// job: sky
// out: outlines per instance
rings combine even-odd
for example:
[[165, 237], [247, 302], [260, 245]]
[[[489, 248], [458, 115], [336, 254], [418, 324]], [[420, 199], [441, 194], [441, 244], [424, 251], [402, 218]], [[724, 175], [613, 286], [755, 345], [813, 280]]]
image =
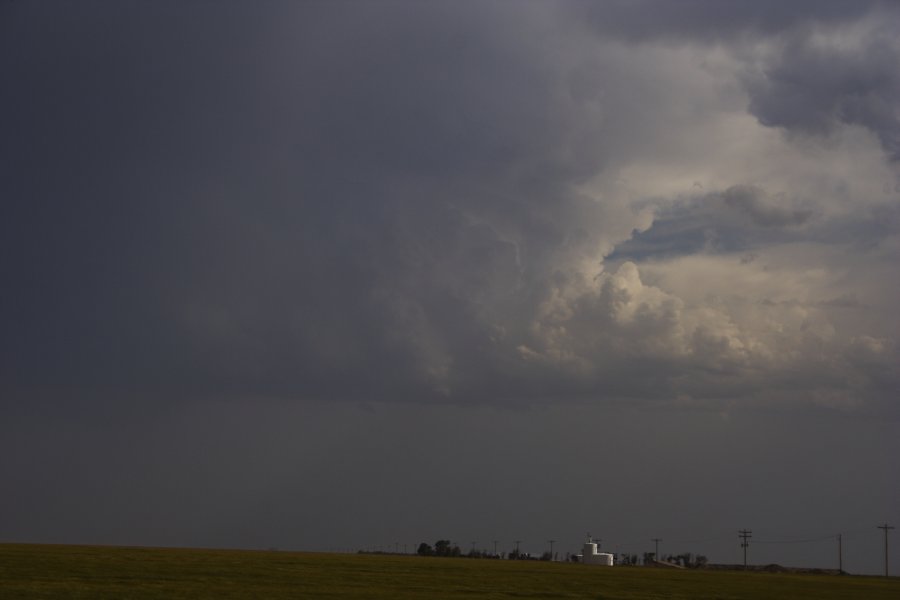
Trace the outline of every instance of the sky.
[[[607, 551], [644, 553], [661, 537], [660, 553], [694, 552], [720, 563], [742, 561], [738, 529], [752, 529], [749, 562], [834, 568], [841, 533], [844, 568], [860, 574], [884, 570], [882, 524], [900, 522], [900, 69], [900, 5], [889, 2], [815, 0], [535, 2], [46, 1], [0, 1], [0, 329], [0, 541], [322, 550], [399, 549], [447, 538], [464, 548], [509, 549], [577, 551], [589, 531]], [[897, 536], [891, 571], [900, 574], [900, 540]]]

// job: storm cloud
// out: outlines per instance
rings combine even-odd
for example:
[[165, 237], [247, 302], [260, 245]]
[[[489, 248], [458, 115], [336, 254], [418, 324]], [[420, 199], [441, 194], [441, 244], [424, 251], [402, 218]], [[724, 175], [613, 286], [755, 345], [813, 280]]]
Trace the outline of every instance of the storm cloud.
[[[686, 176], [718, 189], [705, 196], [749, 220], [745, 244], [754, 245], [753, 227], [799, 227], [840, 199], [833, 189], [820, 198], [761, 172], [704, 174], [710, 153], [729, 155], [719, 145], [697, 148], [715, 120], [760, 119], [752, 137], [772, 126], [801, 133], [834, 134], [840, 124], [863, 125], [880, 141], [889, 159], [895, 150], [894, 12], [872, 13], [838, 4], [814, 29], [794, 11], [785, 19], [728, 17], [739, 42], [702, 38], [696, 47], [688, 25], [651, 32], [639, 9], [608, 5], [615, 32], [593, 26], [603, 18], [579, 21], [576, 4], [472, 7], [312, 4], [222, 10], [200, 28], [203, 7], [54, 8], [8, 5], [5, 69], [13, 78], [4, 99], [10, 134], [3, 145], [7, 214], [5, 221], [8, 332], [4, 346], [5, 384], [18, 393], [60, 386], [138, 394], [149, 388], [174, 396], [269, 396], [304, 400], [366, 397], [477, 402], [535, 397], [731, 397], [745, 392], [752, 354], [766, 355], [765, 372], [780, 371], [782, 353], [749, 330], [785, 331], [795, 319], [766, 313], [762, 322], [739, 323], [722, 305], [686, 302], [672, 290], [642, 283], [640, 262], [605, 271], [604, 259], [637, 231], [661, 227], [656, 219], [685, 194], [677, 181], [645, 190], [641, 181], [623, 186], [623, 174], [647, 161], [676, 164]], [[872, 150], [870, 161], [841, 175], [815, 173], [846, 189], [876, 169], [892, 191], [860, 199], [862, 206], [896, 206], [895, 170]], [[836, 332], [833, 360], [843, 361], [857, 339], [876, 339], [886, 362], [895, 357], [894, 327]], [[820, 389], [819, 359], [792, 347], [790, 388]], [[789, 161], [829, 149], [766, 139]], [[732, 160], [767, 151], [755, 145], [732, 149]], [[727, 210], [718, 210], [706, 231], [728, 222]], [[767, 295], [787, 294], [772, 280]], [[714, 260], [703, 246], [690, 256]], [[887, 393], [865, 385], [854, 393]], [[865, 35], [876, 16], [878, 36]], [[685, 310], [708, 316], [685, 321]]]

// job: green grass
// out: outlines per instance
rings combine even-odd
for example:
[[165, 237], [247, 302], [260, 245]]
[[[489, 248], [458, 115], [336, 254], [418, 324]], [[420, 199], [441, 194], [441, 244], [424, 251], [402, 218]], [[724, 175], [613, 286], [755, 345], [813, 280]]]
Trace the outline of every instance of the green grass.
[[773, 599], [900, 599], [900, 580], [895, 578], [669, 570], [632, 567], [596, 567], [574, 564], [384, 556], [224, 550], [170, 549], [0, 544], [0, 599], [194, 599], [205, 598], [228, 599], [334, 598], [349, 599], [509, 599], [572, 598], [598, 600], [679, 599], [704, 600]]

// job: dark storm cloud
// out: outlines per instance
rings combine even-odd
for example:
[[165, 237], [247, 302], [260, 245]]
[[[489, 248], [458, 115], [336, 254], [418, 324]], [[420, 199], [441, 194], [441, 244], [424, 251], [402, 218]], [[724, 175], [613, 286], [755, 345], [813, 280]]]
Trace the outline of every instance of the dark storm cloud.
[[852, 20], [864, 14], [880, 2], [852, 2], [845, 0], [819, 1], [810, 0], [786, 3], [775, 0], [717, 2], [713, 0], [691, 0], [675, 3], [652, 0], [615, 0], [611, 2], [596, 3], [586, 2], [573, 5], [583, 8], [591, 26], [605, 34], [639, 40], [686, 38], [705, 40], [724, 41], [737, 34], [778, 34], [793, 27]]
[[[136, 10], [134, 5], [87, 4], [81, 7], [16, 4], [5, 21], [3, 70], [9, 83], [2, 96], [6, 135], [2, 144], [5, 206], [4, 232], [4, 270], [14, 294], [4, 296], [10, 326], [3, 358], [11, 379], [39, 386], [151, 386], [174, 376], [191, 342], [172, 329], [178, 285], [204, 285], [190, 269], [199, 265], [204, 274], [233, 268], [225, 254], [220, 264], [208, 259], [230, 245], [222, 240], [240, 226], [228, 222], [228, 208], [211, 197], [209, 182], [228, 180], [221, 174], [242, 170], [244, 187], [266, 176], [264, 162], [246, 163], [257, 127], [243, 121], [246, 81], [252, 81], [253, 15], [216, 14], [201, 33], [199, 26], [207, 15], [199, 5], [182, 9], [175, 20], [167, 10]], [[221, 61], [221, 47], [232, 47], [245, 58]], [[262, 194], [265, 184], [252, 187]]]
[[[749, 43], [767, 38], [775, 41], [771, 54], [746, 77], [750, 100], [749, 110], [764, 124], [806, 134], [823, 135], [832, 133], [840, 122], [858, 125], [871, 129], [895, 160], [900, 154], [900, 122], [895, 111], [900, 98], [900, 83], [895, 66], [900, 58], [900, 45], [896, 42], [897, 6], [886, 2], [854, 2], [843, 0], [824, 2], [720, 2], [701, 0], [674, 3], [640, 0], [636, 2], [610, 2], [579, 5], [592, 29], [608, 36], [643, 42], [661, 40], [680, 43], [701, 41], [725, 45]], [[838, 43], [823, 42], [823, 32], [839, 32], [868, 19], [871, 25], [864, 31], [851, 33]]]
[[[656, 49], [629, 46], [677, 36], [683, 46], [745, 30], [757, 41], [807, 24], [801, 7], [705, 4], [675, 10], [672, 5], [584, 5], [264, 3], [260, 6], [90, 3], [83, 5], [7, 5], [0, 67], [10, 83], [2, 93], [5, 135], [0, 145], [5, 204], [3, 273], [11, 294], [4, 295], [3, 379], [11, 394], [44, 397], [254, 397], [452, 400], [610, 396], [665, 397], [687, 390], [709, 396], [736, 394], [743, 369], [759, 366], [740, 358], [739, 336], [698, 327], [679, 298], [644, 281], [635, 265], [603, 272], [603, 257], [648, 223], [638, 203], [589, 190], [591, 178], [607, 176], [690, 129], [693, 98], [668, 97], [688, 60], [669, 73]], [[685, 255], [691, 218], [703, 214], [725, 250], [760, 246], [793, 235], [813, 218], [814, 210], [740, 181], [705, 198], [713, 207], [655, 224], [644, 240], [658, 240], [667, 227]], [[779, 81], [832, 99], [816, 118], [859, 122], [891, 140], [892, 122], [879, 106], [894, 97], [885, 61], [876, 61], [862, 88], [868, 98], [850, 106], [840, 85], [819, 85], [817, 74], [792, 76], [803, 64], [822, 65], [819, 55], [793, 63], [777, 52], [756, 78], [744, 79], [754, 114], [766, 125], [797, 126], [779, 107], [796, 95]], [[815, 23], [853, 21], [869, 9], [858, 3], [817, 4]], [[732, 381], [707, 387], [701, 374], [711, 369]], [[882, 57], [875, 46], [857, 60]]]
[[[526, 58], [535, 49], [517, 45], [527, 18], [505, 23], [486, 13], [387, 5], [354, 8], [313, 4], [286, 11], [292, 28], [286, 31], [268, 11], [224, 10], [207, 21], [204, 7], [140, 6], [16, 10], [4, 68], [13, 79], [3, 99], [11, 132], [3, 146], [9, 218], [5, 220], [9, 284], [19, 292], [6, 298], [12, 323], [4, 353], [9, 380], [23, 385], [142, 389], [157, 387], [184, 394], [327, 396], [429, 393], [451, 354], [465, 364], [466, 349], [490, 343], [478, 310], [517, 288], [524, 258], [536, 265], [563, 242], [568, 213], [599, 210], [564, 189], [564, 181], [597, 161], [587, 152], [575, 152], [577, 161], [559, 159], [578, 138], [573, 115], [553, 108], [551, 76]], [[519, 245], [478, 219], [491, 215]]]
[[612, 261], [667, 258], [705, 252], [709, 253], [750, 251], [761, 245], [807, 239], [811, 232], [799, 228], [816, 218], [808, 200], [774, 195], [757, 186], [737, 185], [720, 192], [715, 192], [681, 200], [666, 208], [658, 211], [653, 225], [645, 231], [635, 233], [631, 239], [620, 244], [607, 260]]
[[900, 158], [900, 122], [896, 108], [900, 101], [900, 78], [895, 67], [900, 59], [900, 47], [896, 35], [897, 11], [866, 31], [848, 34], [849, 39], [840, 44], [823, 43], [821, 34], [808, 31], [798, 32], [777, 47], [753, 75], [748, 76], [747, 86], [751, 98], [749, 109], [763, 124], [809, 135], [829, 135], [841, 124], [859, 125], [871, 130], [894, 159]]
[[750, 186], [736, 186], [724, 191], [723, 198], [726, 205], [741, 212], [750, 217], [755, 224], [762, 227], [788, 227], [801, 225], [809, 220], [813, 214], [811, 209], [792, 209], [778, 204], [765, 197], [765, 192], [759, 188]]

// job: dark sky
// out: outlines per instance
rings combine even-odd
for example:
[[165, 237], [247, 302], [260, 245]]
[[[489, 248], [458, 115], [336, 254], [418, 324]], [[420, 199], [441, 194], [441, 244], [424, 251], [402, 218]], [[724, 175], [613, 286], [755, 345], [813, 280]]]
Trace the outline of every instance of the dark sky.
[[900, 276], [900, 11], [896, 4], [858, 1], [414, 2], [10, 1], [0, 1], [0, 478], [0, 541], [353, 550], [451, 538], [465, 548], [523, 540], [523, 551], [576, 550], [588, 530], [609, 550], [643, 553], [661, 536], [664, 552], [700, 552], [715, 562], [739, 562], [738, 528], [754, 530], [751, 562], [832, 567], [836, 562], [835, 534], [844, 532], [845, 569], [860, 573], [883, 570], [880, 523], [900, 521]]

